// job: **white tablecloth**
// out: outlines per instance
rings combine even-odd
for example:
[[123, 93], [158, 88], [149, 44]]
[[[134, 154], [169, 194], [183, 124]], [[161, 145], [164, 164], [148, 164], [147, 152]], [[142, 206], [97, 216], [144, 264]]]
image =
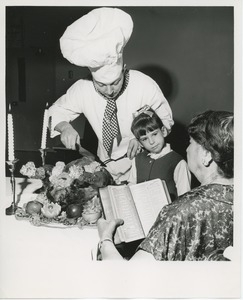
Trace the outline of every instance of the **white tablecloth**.
[[[185, 262], [181, 263], [175, 262], [158, 262], [149, 260], [148, 262], [103, 262], [91, 260], [91, 250], [98, 241], [98, 234], [96, 229], [85, 229], [81, 230], [77, 228], [61, 229], [38, 227], [32, 225], [26, 221], [17, 221], [14, 216], [5, 216], [5, 210], [11, 203], [9, 177], [6, 181], [7, 196], [1, 195], [0, 226], [0, 299], [33, 299], [37, 298], [58, 299], [88, 299], [143, 298], [177, 298], [238, 298], [239, 284], [239, 262], [207, 262], [199, 263]], [[40, 181], [27, 181], [31, 183], [25, 187], [20, 201], [28, 201], [35, 190], [41, 186]], [[23, 179], [16, 180], [17, 199], [21, 189], [21, 183]]]
[[[97, 228], [89, 228], [79, 229], [78, 227], [64, 228], [50, 228], [33, 226], [26, 220], [17, 221], [13, 215], [9, 216], [5, 215], [5, 208], [9, 206], [12, 201], [10, 183], [10, 179], [6, 177], [6, 194], [5, 201], [2, 205], [1, 214], [1, 240], [0, 261], [1, 265], [0, 278], [0, 298], [10, 298], [19, 297], [20, 293], [24, 297], [29, 297], [33, 298], [33, 292], [37, 296], [44, 292], [44, 297], [47, 297], [50, 290], [54, 284], [59, 284], [67, 277], [67, 285], [78, 274], [88, 273], [88, 269], [86, 269], [86, 263], [93, 263], [91, 256], [91, 250], [98, 242], [98, 235]], [[20, 199], [19, 206], [33, 198], [33, 192], [41, 186], [41, 180], [29, 180], [16, 178], [16, 199]]]

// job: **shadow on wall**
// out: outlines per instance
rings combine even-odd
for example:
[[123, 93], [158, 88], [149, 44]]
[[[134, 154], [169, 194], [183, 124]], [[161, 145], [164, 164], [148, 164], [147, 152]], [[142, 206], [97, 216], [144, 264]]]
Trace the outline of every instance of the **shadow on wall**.
[[[170, 144], [172, 149], [178, 153], [182, 155], [182, 156], [187, 162], [187, 159], [186, 150], [189, 144], [189, 136], [187, 132], [187, 127], [179, 123], [178, 121], [174, 120], [175, 122], [174, 127], [173, 125], [172, 130], [168, 137], [166, 138], [166, 142]], [[200, 185], [200, 183], [194, 175], [195, 174], [191, 173], [191, 188], [194, 188]]]
[[[151, 77], [158, 84], [169, 104], [174, 100], [171, 99], [174, 99], [178, 89], [178, 85], [175, 79], [173, 78], [171, 73], [167, 70], [163, 68], [157, 66], [151, 65], [135, 68], [138, 70]], [[187, 130], [184, 125], [181, 124], [174, 119], [175, 123], [170, 134], [167, 139], [167, 142], [171, 144], [172, 149], [179, 153], [184, 157], [186, 157], [186, 150], [188, 143], [188, 139]]]
[[[158, 84], [169, 104], [173, 102], [176, 97], [178, 90], [178, 84], [172, 73], [165, 69], [154, 65], [149, 65], [140, 67], [133, 68], [151, 77]], [[166, 137], [166, 142], [170, 144], [172, 149], [178, 153], [181, 154], [184, 159], [187, 160], [186, 153], [186, 149], [189, 143], [189, 138], [186, 126], [182, 124], [175, 119], [174, 120], [175, 124], [174, 125], [171, 132], [167, 138]], [[194, 175], [192, 173], [192, 180], [191, 187], [194, 188], [200, 184]]]
[[135, 68], [133, 68], [151, 77], [159, 86], [168, 102], [171, 103], [177, 93], [177, 84], [171, 73], [167, 70], [161, 67], [160, 67], [153, 65], [146, 65], [148, 66], [144, 66]]
[[166, 142], [170, 144], [172, 149], [181, 155], [185, 158], [186, 158], [186, 148], [188, 147], [189, 141], [189, 137], [188, 135], [186, 126], [183, 125], [174, 119], [175, 124], [173, 126], [171, 132], [166, 139]]

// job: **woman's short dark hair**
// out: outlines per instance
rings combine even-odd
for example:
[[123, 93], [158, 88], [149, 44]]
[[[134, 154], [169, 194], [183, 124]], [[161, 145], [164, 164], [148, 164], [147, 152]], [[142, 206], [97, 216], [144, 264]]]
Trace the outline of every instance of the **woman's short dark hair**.
[[[133, 119], [132, 125], [131, 126], [131, 130], [134, 135], [138, 140], [141, 136], [146, 135], [147, 132], [151, 132], [157, 129], [161, 129], [163, 126], [163, 124], [161, 120], [154, 110], [150, 108], [146, 111], [141, 113]], [[146, 112], [151, 112], [150, 114]]]
[[188, 127], [188, 133], [196, 142], [202, 146], [211, 153], [213, 161], [217, 164], [218, 168], [218, 173], [226, 178], [232, 178], [234, 170], [234, 124], [233, 113], [225, 111], [212, 111], [210, 110], [198, 115], [199, 116], [194, 117]]

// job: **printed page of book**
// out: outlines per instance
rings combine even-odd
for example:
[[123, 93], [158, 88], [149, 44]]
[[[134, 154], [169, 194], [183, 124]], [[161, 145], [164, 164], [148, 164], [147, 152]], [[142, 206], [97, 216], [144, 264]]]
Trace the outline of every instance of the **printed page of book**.
[[129, 186], [124, 185], [120, 186], [107, 186], [111, 197], [113, 199], [112, 204], [113, 209], [116, 211], [115, 215], [124, 220], [124, 224], [117, 230], [122, 229], [124, 236], [125, 242], [128, 242], [140, 239], [145, 237], [139, 217], [133, 199], [132, 195], [130, 191]]
[[154, 223], [160, 211], [164, 205], [170, 204], [170, 199], [167, 194], [160, 179], [156, 179], [130, 186], [131, 194], [132, 192], [133, 197], [145, 234], [146, 236]]
[[105, 219], [110, 220], [114, 218], [116, 218], [118, 217], [114, 215], [114, 212], [112, 206], [110, 197], [109, 192], [107, 187], [104, 187], [99, 189], [99, 193], [101, 200], [102, 205], [104, 214], [105, 215]]
[[[109, 193], [108, 187], [104, 187], [106, 188], [100, 188], [99, 191], [100, 196], [104, 214], [104, 216], [106, 220], [110, 220], [118, 218], [117, 214], [116, 216], [116, 211], [112, 205], [112, 202], [111, 197]], [[116, 244], [120, 244], [120, 243], [125, 241], [123, 232], [122, 230], [118, 228], [115, 234], [114, 239], [114, 243]]]

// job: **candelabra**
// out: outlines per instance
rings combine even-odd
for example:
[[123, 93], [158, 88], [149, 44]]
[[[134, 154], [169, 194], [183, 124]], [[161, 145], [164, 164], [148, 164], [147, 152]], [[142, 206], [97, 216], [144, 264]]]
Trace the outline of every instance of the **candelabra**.
[[42, 164], [43, 167], [45, 165], [45, 161], [46, 155], [48, 149], [46, 147], [45, 149], [42, 148], [40, 149], [39, 150], [41, 154]]
[[15, 202], [16, 195], [15, 178], [14, 174], [15, 168], [15, 164], [17, 163], [18, 159], [14, 158], [16, 159], [7, 161], [5, 162], [8, 164], [10, 172], [11, 173], [10, 180], [12, 192], [12, 198], [13, 200], [11, 205], [7, 208], [6, 209], [6, 215], [13, 215], [17, 209], [16, 200]]
[[42, 166], [44, 166], [46, 162], [46, 157], [47, 153], [56, 153], [56, 151], [54, 149], [50, 148], [40, 148], [39, 150], [41, 154]]

